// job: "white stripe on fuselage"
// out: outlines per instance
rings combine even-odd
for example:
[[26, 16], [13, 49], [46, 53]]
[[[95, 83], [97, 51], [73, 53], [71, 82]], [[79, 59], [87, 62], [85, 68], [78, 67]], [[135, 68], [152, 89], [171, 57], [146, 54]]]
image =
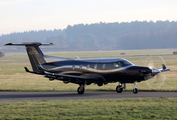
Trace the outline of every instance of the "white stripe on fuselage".
[[68, 65], [57, 67], [52, 68], [48, 69], [45, 68], [41, 65], [39, 66], [45, 70], [50, 71], [62, 71], [66, 69], [72, 69], [74, 71], [80, 71], [78, 69], [92, 72], [101, 73], [105, 73], [110, 72], [108, 73], [113, 72], [117, 72], [123, 70], [124, 70], [133, 66], [135, 65], [131, 65], [123, 67], [113, 69], [107, 70], [108, 69], [102, 70], [101, 70], [93, 68], [88, 68], [84, 66], [83, 65], [81, 69], [79, 65], [75, 65], [74, 69], [72, 65]]

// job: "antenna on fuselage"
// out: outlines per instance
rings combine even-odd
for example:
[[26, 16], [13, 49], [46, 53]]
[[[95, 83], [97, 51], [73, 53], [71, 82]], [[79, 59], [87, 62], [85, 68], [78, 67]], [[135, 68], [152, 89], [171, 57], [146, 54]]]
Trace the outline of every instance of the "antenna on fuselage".
[[77, 59], [81, 59], [77, 56], [76, 55]]

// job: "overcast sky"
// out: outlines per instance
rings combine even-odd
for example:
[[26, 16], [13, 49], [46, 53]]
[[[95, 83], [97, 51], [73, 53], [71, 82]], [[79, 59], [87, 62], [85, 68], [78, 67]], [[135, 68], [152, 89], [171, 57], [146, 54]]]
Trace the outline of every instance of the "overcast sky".
[[104, 22], [108, 23], [113, 22], [129, 22], [137, 20], [140, 21], [144, 21], [144, 20], [148, 21], [152, 20], [153, 21], [161, 20], [163, 21], [167, 20], [172, 21], [177, 21], [177, 0], [0, 0], [0, 35], [9, 33], [14, 32], [20, 32], [32, 30], [40, 30], [47, 29], [45, 30], [63, 29], [67, 27], [68, 25], [81, 24], [81, 23], [86, 24]]

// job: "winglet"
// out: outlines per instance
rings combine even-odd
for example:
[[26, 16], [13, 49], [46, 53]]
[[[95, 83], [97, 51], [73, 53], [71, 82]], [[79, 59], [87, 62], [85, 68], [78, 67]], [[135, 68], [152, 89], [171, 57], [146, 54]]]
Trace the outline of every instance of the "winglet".
[[163, 63], [162, 65], [162, 69], [166, 69], [166, 67]]
[[12, 45], [12, 43], [6, 43], [8, 44], [4, 44], [7, 45]]
[[24, 67], [26, 72], [30, 72], [27, 67]]
[[44, 46], [51, 45], [55, 45], [53, 43], [45, 44], [39, 43], [41, 42], [24, 42], [20, 44], [18, 44], [8, 43], [4, 45], [6, 46], [10, 45], [11, 46], [40, 46], [40, 45]]
[[45, 72], [43, 71], [28, 71], [30, 70], [26, 67], [24, 67], [26, 72], [32, 73], [35, 74], [45, 75]]

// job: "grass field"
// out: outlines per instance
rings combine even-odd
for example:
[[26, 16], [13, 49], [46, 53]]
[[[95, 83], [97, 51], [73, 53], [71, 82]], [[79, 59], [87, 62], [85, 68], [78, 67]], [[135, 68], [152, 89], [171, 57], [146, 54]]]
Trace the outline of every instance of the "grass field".
[[[165, 61], [167, 67], [171, 69], [171, 71], [163, 73], [161, 75], [158, 80], [156, 78], [146, 81], [144, 81], [140, 83], [138, 83], [138, 89], [140, 90], [153, 91], [177, 91], [177, 76], [176, 78], [177, 72], [177, 57], [176, 55], [172, 55], [173, 51], [177, 51], [177, 50], [173, 49], [164, 49], [162, 50], [139, 50], [105, 51], [95, 51], [87, 52], [89, 51], [81, 52], [49, 52], [44, 54], [48, 55], [57, 56], [76, 59], [76, 55], [78, 55], [81, 59], [90, 58], [118, 58], [122, 57], [132, 62], [133, 64], [137, 65], [141, 65], [145, 66], [150, 64], [149, 63], [153, 61], [154, 62], [154, 66], [158, 68], [161, 68], [161, 64]], [[10, 54], [6, 54], [4, 58], [0, 58], [0, 90], [3, 91], [53, 91], [55, 88], [55, 91], [76, 91], [77, 87], [79, 86], [71, 83], [67, 84], [65, 84], [60, 81], [54, 80], [56, 81], [50, 81], [42, 76], [38, 75], [31, 74], [24, 71], [24, 66], [29, 67], [27, 68], [31, 69], [27, 54], [25, 53], [12, 53]], [[91, 90], [115, 90], [116, 87], [118, 83], [114, 83], [112, 84], [105, 85], [101, 87], [99, 87], [94, 84], [90, 84], [92, 85], [86, 87], [86, 91]], [[128, 84], [127, 86], [127, 90], [131, 90], [131, 92], [133, 88], [133, 84]], [[121, 52], [125, 53], [125, 55], [120, 55]], [[157, 57], [160, 56], [162, 57]]]
[[[177, 119], [177, 98], [165, 98], [161, 97], [159, 98], [148, 98], [126, 99], [115, 99], [83, 100], [76, 100], [46, 101], [46, 100], [35, 102], [27, 102], [29, 101], [10, 103], [0, 103], [0, 119], [99, 119], [97, 120], [103, 119], [107, 120], [108, 119], [150, 119]], [[163, 50], [141, 50], [109, 51], [78, 52], [62, 52], [46, 53], [47, 55], [60, 56], [60, 57], [73, 58], [75, 59], [77, 54], [81, 59], [86, 58], [118, 58], [122, 57], [132, 62], [133, 64], [146, 66], [153, 62], [155, 67], [161, 68], [161, 64], [165, 61], [167, 67], [171, 69], [171, 71], [162, 73], [158, 80], [155, 78], [144, 82], [138, 83], [138, 89], [141, 91], [177, 91], [177, 76], [177, 56], [172, 55], [173, 51], [177, 51], [177, 50], [173, 49], [165, 49]], [[50, 81], [42, 76], [26, 73], [24, 70], [24, 65], [30, 69], [31, 67], [26, 53], [12, 53], [10, 54], [6, 54], [6, 57], [0, 59], [0, 90], [3, 91], [53, 91], [55, 88], [55, 91], [76, 91], [78, 85], [72, 84], [65, 84], [60, 81]], [[86, 87], [86, 91], [101, 90], [115, 90], [117, 83], [113, 83], [99, 87], [94, 84]], [[127, 84], [127, 90], [133, 90], [133, 84]], [[119, 55], [124, 51], [125, 55]]]
[[25, 102], [7, 103], [0, 103], [0, 119], [68, 119], [90, 119], [104, 120], [111, 119], [123, 119], [121, 120], [130, 119], [137, 119], [177, 119], [177, 98], [165, 98], [162, 97], [158, 98], [148, 98], [126, 99], [109, 99], [81, 100], [77, 100], [45, 101], [45, 100], [37, 102], [31, 102], [23, 101]]

